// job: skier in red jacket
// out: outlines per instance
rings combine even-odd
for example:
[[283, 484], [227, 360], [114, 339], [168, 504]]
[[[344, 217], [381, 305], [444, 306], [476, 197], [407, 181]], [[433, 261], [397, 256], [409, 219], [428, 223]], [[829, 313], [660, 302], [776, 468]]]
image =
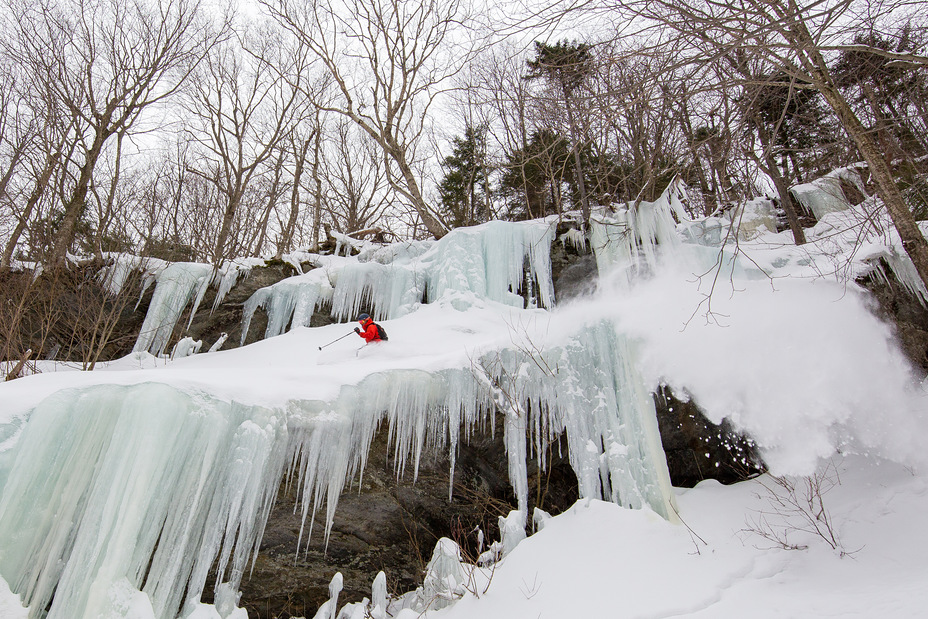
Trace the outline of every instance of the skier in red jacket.
[[362, 327], [357, 327], [353, 330], [361, 337], [365, 339], [367, 343], [382, 341], [377, 325], [373, 321], [367, 313], [359, 315], [358, 320], [361, 326]]

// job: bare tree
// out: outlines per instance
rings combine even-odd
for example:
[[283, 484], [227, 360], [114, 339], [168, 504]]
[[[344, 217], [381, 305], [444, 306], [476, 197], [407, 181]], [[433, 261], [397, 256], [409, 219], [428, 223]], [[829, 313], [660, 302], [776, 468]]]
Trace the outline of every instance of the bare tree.
[[[292, 130], [286, 144], [293, 159], [294, 165], [293, 177], [290, 189], [289, 212], [286, 222], [280, 221], [281, 231], [275, 257], [279, 260], [286, 251], [290, 251], [293, 241], [300, 212], [300, 204], [301, 184], [309, 147], [318, 133], [318, 129], [314, 129], [305, 137], [298, 124]], [[314, 246], [316, 236], [314, 235]]]
[[458, 43], [452, 47], [452, 32], [467, 20], [461, 0], [417, 3], [400, 0], [349, 0], [342, 2], [327, 0], [261, 0], [279, 22], [297, 37], [325, 66], [341, 96], [338, 103], [322, 107], [349, 118], [377, 143], [390, 164], [388, 169], [390, 186], [411, 204], [431, 235], [441, 238], [448, 229], [426, 202], [416, 170], [417, 150], [427, 126], [429, 109], [451, 76], [472, 57], [473, 45]]
[[211, 258], [216, 264], [242, 248], [230, 243], [236, 217], [251, 183], [264, 172], [302, 112], [301, 80], [306, 70], [306, 56], [283, 48], [270, 31], [264, 30], [251, 36], [244, 47], [231, 42], [221, 45], [213, 51], [192, 83], [187, 109], [191, 118], [197, 120], [188, 127], [189, 136], [200, 146], [201, 158], [199, 165], [188, 169], [216, 186], [225, 199], [220, 225]]
[[69, 185], [63, 205], [63, 214], [53, 240], [49, 261], [55, 263], [62, 262], [73, 240], [78, 221], [83, 214], [96, 165], [109, 138], [122, 131], [129, 131], [138, 121], [146, 109], [174, 94], [200, 60], [223, 33], [209, 27], [201, 16], [197, 0], [165, 0], [125, 4], [119, 0], [42, 0], [38, 2], [11, 0], [6, 25], [11, 35], [4, 44], [9, 55], [38, 76], [57, 106], [75, 119], [78, 128], [74, 180]]
[[[0, 260], [0, 267], [8, 267], [17, 246], [26, 234], [44, 227], [39, 221], [43, 203], [49, 203], [61, 194], [54, 191], [56, 174], [60, 179], [65, 176], [61, 164], [75, 148], [74, 130], [76, 125], [76, 117], [62, 112], [40, 78], [19, 66], [15, 92], [15, 105], [4, 105], [7, 111], [13, 112], [12, 125], [4, 128], [4, 134], [10, 141], [12, 152], [3, 182], [2, 205], [9, 209], [16, 223], [10, 232]], [[33, 258], [39, 258], [48, 248], [48, 239], [43, 243], [29, 242]]]
[[[569, 10], [588, 10], [603, 9], [623, 12], [648, 28], [657, 28], [673, 38], [672, 44], [679, 54], [692, 53], [694, 62], [737, 62], [737, 54], [746, 54], [765, 61], [770, 70], [782, 70], [798, 88], [812, 88], [820, 93], [866, 161], [878, 192], [923, 283], [928, 287], [928, 242], [921, 233], [894, 180], [889, 162], [874, 138], [842, 92], [826, 58], [849, 47], [843, 39], [847, 22], [862, 18], [870, 22], [888, 22], [909, 17], [914, 7], [905, 0], [898, 0], [877, 5], [859, 0], [801, 6], [793, 0], [747, 0], [735, 3], [727, 2], [704, 3], [697, 0], [633, 0], [614, 2], [572, 2]], [[856, 42], [855, 47], [864, 47], [889, 63], [911, 63], [923, 67], [928, 66], [928, 58], [905, 52], [897, 52]]]
[[334, 227], [338, 230], [347, 233], [358, 231], [375, 225], [389, 203], [387, 192], [387, 175], [382, 154], [375, 143], [365, 134], [359, 134], [350, 122], [343, 121], [335, 123], [325, 163], [323, 179], [325, 208]]
[[[495, 139], [502, 154], [501, 159], [508, 158], [510, 162], [518, 160], [517, 153], [528, 151], [532, 126], [530, 106], [530, 85], [524, 78], [524, 62], [521, 58], [518, 50], [503, 45], [497, 47], [473, 66], [468, 88], [484, 90], [479, 98], [488, 101], [493, 110], [493, 121], [490, 136]], [[512, 187], [518, 192], [517, 200], [526, 216], [533, 218], [541, 214], [537, 188], [529, 180], [525, 166], [506, 167], [500, 163], [504, 173], [513, 175]]]

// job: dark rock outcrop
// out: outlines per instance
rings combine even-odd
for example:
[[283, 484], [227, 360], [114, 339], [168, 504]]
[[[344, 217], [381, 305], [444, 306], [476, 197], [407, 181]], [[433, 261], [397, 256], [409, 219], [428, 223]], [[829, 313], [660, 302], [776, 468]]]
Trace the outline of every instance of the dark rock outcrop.
[[[592, 294], [596, 290], [598, 274], [595, 258], [589, 248], [582, 251], [568, 243], [556, 241], [551, 246], [551, 264], [556, 303], [563, 303], [575, 298]], [[558, 238], [572, 228], [572, 224], [560, 224], [557, 228]]]
[[[178, 337], [189, 336], [202, 341], [204, 352], [225, 332], [229, 335], [222, 349], [230, 349], [240, 346], [244, 304], [257, 290], [297, 274], [294, 268], [289, 264], [278, 261], [269, 263], [265, 266], [253, 268], [247, 276], [242, 277], [228, 293], [217, 308], [213, 309], [217, 288], [211, 287], [207, 292], [189, 328], [178, 334]], [[253, 316], [245, 345], [263, 339], [267, 324], [266, 312], [258, 310]], [[186, 326], [186, 321], [181, 319], [177, 327], [178, 332]]]
[[663, 448], [666, 456], [672, 484], [678, 487], [692, 487], [706, 479], [715, 479], [725, 484], [745, 480], [763, 472], [764, 467], [753, 443], [749, 438], [734, 432], [727, 422], [717, 425], [707, 419], [694, 401], [678, 399], [667, 386], [662, 386], [654, 397]]

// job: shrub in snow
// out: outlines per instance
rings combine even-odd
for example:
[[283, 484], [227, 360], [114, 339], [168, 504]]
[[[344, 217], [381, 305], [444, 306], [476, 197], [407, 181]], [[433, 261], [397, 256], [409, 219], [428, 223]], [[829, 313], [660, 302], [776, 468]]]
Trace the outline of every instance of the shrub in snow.
[[535, 506], [533, 513], [533, 528], [534, 532], [541, 531], [544, 527], [549, 519], [552, 517], [551, 514]]
[[505, 517], [499, 517], [499, 526], [501, 534], [502, 556], [509, 554], [520, 542], [526, 538], [525, 532], [526, 516], [524, 512], [517, 510], [513, 510]]
[[224, 344], [228, 337], [228, 333], [224, 332], [223, 331], [217, 340], [208, 350], [208, 352], [215, 352], [219, 350]]

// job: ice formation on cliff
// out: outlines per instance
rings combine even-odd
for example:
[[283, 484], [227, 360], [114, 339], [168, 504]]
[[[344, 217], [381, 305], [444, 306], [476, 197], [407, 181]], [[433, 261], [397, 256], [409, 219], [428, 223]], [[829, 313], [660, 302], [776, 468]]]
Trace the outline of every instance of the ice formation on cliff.
[[243, 320], [243, 343], [255, 309], [262, 306], [268, 313], [267, 337], [277, 335], [292, 327], [308, 326], [310, 317], [317, 308], [329, 304], [331, 316], [340, 321], [353, 320], [362, 305], [369, 306], [375, 320], [395, 318], [412, 312], [423, 302], [440, 298], [447, 292], [470, 292], [478, 297], [522, 308], [524, 301], [518, 293], [525, 287], [531, 288], [531, 304], [547, 308], [553, 305], [553, 285], [551, 281], [550, 246], [553, 239], [553, 222], [539, 221], [521, 223], [493, 221], [477, 227], [453, 230], [439, 241], [393, 245], [388, 251], [378, 250], [362, 253], [357, 260], [329, 259], [321, 267], [303, 275], [292, 277], [256, 292], [246, 303]]
[[[453, 462], [458, 443], [503, 414], [509, 471], [519, 508], [505, 526], [526, 528], [527, 460], [534, 457], [545, 471], [546, 445], [563, 435], [582, 498], [602, 498], [630, 508], [646, 508], [673, 520], [672, 494], [651, 396], [635, 368], [635, 346], [608, 319], [594, 319], [555, 340], [528, 344], [516, 334], [495, 349], [476, 351], [470, 365], [430, 371], [412, 368], [371, 373], [325, 400], [291, 398], [286, 406], [263, 408], [155, 383], [126, 386], [106, 385], [57, 393], [35, 408], [14, 447], [0, 456], [0, 572], [38, 617], [48, 607], [49, 617], [106, 616], [113, 611], [110, 590], [128, 583], [149, 597], [156, 618], [170, 619], [197, 606], [211, 564], [218, 562], [218, 585], [234, 591], [247, 569], [283, 475], [297, 481], [305, 537], [318, 513], [329, 536], [340, 491], [363, 474], [371, 441], [381, 424], [387, 425], [397, 473], [410, 469], [414, 478], [424, 449], [445, 449]], [[331, 257], [309, 272], [260, 291], [248, 302], [245, 321], [260, 304], [269, 312], [268, 336], [307, 324], [314, 310], [328, 303], [333, 317], [348, 318], [366, 301], [378, 316], [389, 318], [414, 312], [423, 302], [442, 302], [458, 310], [490, 302], [518, 313], [524, 306], [550, 308], [554, 301], [549, 250], [554, 238], [554, 220], [520, 223], [495, 222], [451, 232], [440, 241], [369, 251], [357, 258]], [[591, 245], [602, 268], [623, 270], [629, 281], [653, 267], [660, 251], [672, 251], [680, 245], [674, 218], [682, 219], [682, 192], [673, 185], [659, 202], [638, 204], [593, 222]], [[185, 306], [197, 306], [215, 276], [208, 265], [177, 264], [163, 269], [137, 350], [162, 351]]]

